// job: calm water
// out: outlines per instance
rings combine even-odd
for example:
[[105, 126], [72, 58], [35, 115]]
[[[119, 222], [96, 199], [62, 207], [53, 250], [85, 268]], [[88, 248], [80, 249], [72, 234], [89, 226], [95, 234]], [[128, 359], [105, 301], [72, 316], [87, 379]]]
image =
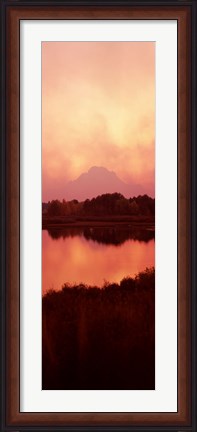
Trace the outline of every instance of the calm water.
[[119, 282], [126, 276], [133, 276], [147, 267], [154, 267], [155, 253], [155, 249], [154, 232], [150, 230], [143, 230], [133, 231], [129, 226], [112, 228], [108, 227], [92, 228], [88, 227], [84, 228], [73, 228], [46, 230], [42, 230], [42, 284], [43, 294], [50, 289], [60, 290], [64, 283], [76, 284], [80, 282], [91, 285], [96, 285], [102, 287], [105, 281], [112, 282]]

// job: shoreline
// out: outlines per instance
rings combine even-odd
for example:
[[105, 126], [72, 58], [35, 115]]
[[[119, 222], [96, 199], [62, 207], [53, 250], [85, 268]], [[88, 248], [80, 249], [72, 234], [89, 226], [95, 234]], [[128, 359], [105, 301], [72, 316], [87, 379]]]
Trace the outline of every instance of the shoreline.
[[44, 293], [42, 293], [42, 301], [48, 296], [57, 294], [62, 295], [68, 291], [72, 290], [76, 293], [93, 294], [91, 293], [104, 295], [111, 292], [111, 290], [116, 293], [130, 290], [134, 293], [139, 294], [140, 291], [149, 290], [155, 289], [155, 267], [154, 266], [150, 267], [147, 267], [143, 270], [138, 272], [135, 276], [127, 275], [118, 282], [114, 282], [104, 281], [102, 287], [95, 284], [90, 284], [82, 282], [72, 284], [67, 282], [62, 284], [61, 288], [57, 290], [55, 289], [49, 289]]
[[155, 231], [155, 220], [150, 217], [140, 217], [118, 216], [94, 217], [76, 217], [78, 218], [72, 217], [48, 217], [42, 216], [42, 229], [55, 228], [69, 228], [74, 227], [78, 228], [89, 227], [102, 227], [119, 226], [117, 227], [124, 226], [129, 226], [135, 228], [139, 228], [148, 230]]

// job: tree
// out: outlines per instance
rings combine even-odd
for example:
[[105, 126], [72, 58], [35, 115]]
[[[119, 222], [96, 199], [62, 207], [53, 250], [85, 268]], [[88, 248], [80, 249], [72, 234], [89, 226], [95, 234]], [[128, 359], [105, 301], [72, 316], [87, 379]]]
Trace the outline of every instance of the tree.
[[62, 205], [60, 201], [58, 200], [52, 200], [49, 205], [48, 208], [48, 215], [51, 216], [60, 216], [62, 213]]

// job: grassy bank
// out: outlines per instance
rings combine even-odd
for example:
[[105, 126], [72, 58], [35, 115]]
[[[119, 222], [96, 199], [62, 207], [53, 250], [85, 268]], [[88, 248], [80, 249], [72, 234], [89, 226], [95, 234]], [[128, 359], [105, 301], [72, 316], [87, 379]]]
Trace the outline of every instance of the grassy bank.
[[155, 305], [155, 280], [154, 269], [148, 269], [134, 278], [125, 278], [118, 284], [107, 284], [102, 288], [86, 286], [82, 284], [75, 286], [64, 285], [60, 292], [49, 291], [43, 298], [42, 306], [43, 332], [43, 359], [42, 389], [154, 389], [155, 383], [155, 366], [154, 362], [155, 344], [155, 315], [154, 311]]
[[102, 216], [52, 216], [42, 215], [42, 225], [43, 229], [46, 229], [56, 227], [86, 227], [84, 226], [96, 227], [120, 225], [128, 224], [137, 227], [145, 228], [154, 230], [155, 226], [155, 221], [154, 217], [146, 216], [118, 216], [116, 215]]

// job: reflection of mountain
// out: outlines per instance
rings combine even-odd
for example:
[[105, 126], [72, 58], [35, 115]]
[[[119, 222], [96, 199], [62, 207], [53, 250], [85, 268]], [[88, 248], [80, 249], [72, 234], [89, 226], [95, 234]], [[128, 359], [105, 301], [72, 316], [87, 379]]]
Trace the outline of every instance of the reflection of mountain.
[[80, 201], [87, 199], [91, 199], [94, 197], [107, 193], [113, 193], [117, 192], [122, 194], [126, 197], [131, 197], [139, 195], [144, 193], [143, 189], [140, 185], [134, 184], [127, 184], [122, 181], [114, 172], [110, 171], [103, 167], [96, 167], [96, 166], [89, 169], [88, 173], [83, 173], [75, 180], [68, 183], [65, 188], [65, 197], [66, 201], [76, 199]]
[[126, 241], [130, 239], [147, 242], [155, 238], [155, 230], [142, 229], [137, 227], [125, 226], [123, 227], [87, 227], [79, 228], [73, 227], [58, 229], [60, 228], [52, 228], [48, 229], [48, 233], [52, 239], [65, 238], [69, 237], [82, 236], [87, 240], [92, 240], [98, 243], [105, 244], [113, 245], [117, 246], [122, 244]]

